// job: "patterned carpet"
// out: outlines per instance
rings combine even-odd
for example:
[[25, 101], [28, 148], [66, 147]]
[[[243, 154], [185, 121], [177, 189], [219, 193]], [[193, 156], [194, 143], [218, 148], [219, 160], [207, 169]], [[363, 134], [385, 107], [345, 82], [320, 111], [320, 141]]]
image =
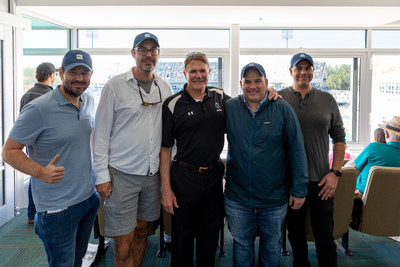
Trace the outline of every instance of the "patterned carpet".
[[[33, 226], [27, 224], [26, 215], [26, 211], [22, 210], [19, 215], [2, 227], [0, 229], [0, 266], [8, 266], [12, 267], [19, 266], [47, 266], [47, 263], [42, 244], [40, 240], [33, 232]], [[400, 243], [388, 238], [382, 237], [376, 237], [357, 232], [351, 230], [349, 243], [350, 249], [353, 253], [353, 256], [345, 256], [338, 248], [338, 263], [339, 267], [358, 266], [400, 266]], [[156, 255], [158, 248], [158, 231], [156, 234], [149, 237], [146, 252], [142, 266], [149, 267], [169, 266], [170, 256], [169, 251], [166, 258], [158, 258]], [[225, 231], [225, 249], [227, 256], [222, 258], [216, 256], [216, 266], [232, 266], [232, 238], [228, 231]], [[113, 252], [113, 242], [111, 239], [110, 246], [103, 259], [99, 259], [91, 266], [112, 266]], [[309, 252], [312, 265], [317, 266], [315, 247], [313, 243], [309, 243], [310, 248]], [[281, 266], [291, 266], [292, 259], [289, 255], [281, 258]], [[90, 242], [97, 243], [96, 239]], [[290, 246], [288, 243], [288, 248], [290, 252]]]

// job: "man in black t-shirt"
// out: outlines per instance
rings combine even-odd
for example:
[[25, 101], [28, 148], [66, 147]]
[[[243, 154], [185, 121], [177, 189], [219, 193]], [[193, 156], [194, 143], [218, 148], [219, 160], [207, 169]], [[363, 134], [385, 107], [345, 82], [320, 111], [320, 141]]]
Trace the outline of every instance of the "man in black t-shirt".
[[[223, 218], [223, 198], [222, 181], [224, 166], [220, 159], [220, 154], [223, 148], [225, 119], [224, 110], [225, 102], [229, 97], [220, 89], [207, 87], [210, 73], [210, 66], [207, 58], [204, 54], [196, 52], [188, 54], [184, 64], [184, 74], [187, 81], [182, 90], [166, 100], [163, 105], [163, 121], [162, 144], [160, 159], [160, 169], [162, 184], [162, 203], [166, 211], [172, 214], [172, 243], [171, 266], [193, 266], [193, 255], [194, 237], [196, 237], [196, 252], [197, 266], [214, 266], [215, 257], [218, 241], [218, 234]], [[171, 164], [171, 150], [176, 141], [177, 152]]]

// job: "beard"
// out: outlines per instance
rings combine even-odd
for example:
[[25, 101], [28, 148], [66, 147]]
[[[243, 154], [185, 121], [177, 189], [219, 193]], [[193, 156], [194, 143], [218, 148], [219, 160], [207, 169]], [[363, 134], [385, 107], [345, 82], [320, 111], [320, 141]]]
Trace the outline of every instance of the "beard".
[[71, 85], [74, 84], [79, 84], [84, 85], [84, 89], [82, 90], [74, 90], [73, 91], [72, 86], [68, 86], [67, 84], [63, 84], [63, 88], [65, 93], [70, 95], [74, 97], [78, 97], [86, 90], [88, 86], [86, 82], [72, 82]]
[[[138, 63], [141, 63], [136, 65], [143, 71], [146, 72], [150, 72], [154, 71], [156, 64], [156, 60], [152, 59], [154, 58], [148, 57], [146, 58], [145, 58]], [[146, 64], [149, 60], [154, 64], [151, 66], [147, 66]], [[146, 62], [143, 61], [147, 60], [146, 61]]]

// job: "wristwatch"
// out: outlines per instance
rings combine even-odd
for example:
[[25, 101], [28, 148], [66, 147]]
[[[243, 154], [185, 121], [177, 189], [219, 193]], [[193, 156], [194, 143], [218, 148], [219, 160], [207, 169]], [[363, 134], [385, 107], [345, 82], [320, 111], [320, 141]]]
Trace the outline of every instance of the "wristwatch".
[[333, 172], [336, 176], [341, 177], [342, 175], [342, 171], [333, 169], [330, 169], [330, 172]]

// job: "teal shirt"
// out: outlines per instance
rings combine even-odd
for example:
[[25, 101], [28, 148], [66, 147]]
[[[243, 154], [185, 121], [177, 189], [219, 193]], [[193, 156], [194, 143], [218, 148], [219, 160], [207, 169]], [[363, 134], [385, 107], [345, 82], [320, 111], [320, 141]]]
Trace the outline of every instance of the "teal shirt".
[[369, 172], [372, 166], [396, 167], [400, 167], [400, 142], [389, 141], [387, 144], [375, 142], [369, 144], [355, 160], [354, 162], [357, 169], [361, 171], [358, 177], [356, 186], [359, 191], [364, 195], [365, 188], [367, 183]]

